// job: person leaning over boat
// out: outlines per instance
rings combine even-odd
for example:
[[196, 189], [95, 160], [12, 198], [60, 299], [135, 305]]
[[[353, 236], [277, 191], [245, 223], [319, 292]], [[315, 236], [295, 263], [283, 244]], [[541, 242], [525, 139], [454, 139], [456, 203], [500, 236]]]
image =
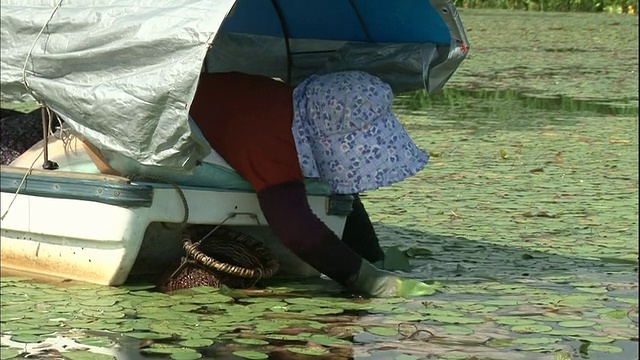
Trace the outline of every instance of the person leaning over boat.
[[[394, 98], [390, 86], [375, 76], [362, 72], [351, 71], [311, 76], [294, 88], [280, 81], [266, 77], [234, 72], [228, 73], [202, 73], [189, 113], [212, 147], [232, 167], [250, 183], [255, 190], [263, 213], [273, 231], [287, 248], [314, 268], [350, 290], [378, 297], [424, 295], [431, 290], [429, 286], [416, 280], [403, 278], [372, 265], [384, 261], [384, 254], [369, 218], [357, 194], [403, 180], [421, 170], [428, 162], [428, 155], [414, 144], [389, 108]], [[317, 178], [329, 184], [331, 191], [338, 194], [355, 194], [354, 209], [347, 219], [342, 240], [313, 213], [307, 200], [303, 178]]]

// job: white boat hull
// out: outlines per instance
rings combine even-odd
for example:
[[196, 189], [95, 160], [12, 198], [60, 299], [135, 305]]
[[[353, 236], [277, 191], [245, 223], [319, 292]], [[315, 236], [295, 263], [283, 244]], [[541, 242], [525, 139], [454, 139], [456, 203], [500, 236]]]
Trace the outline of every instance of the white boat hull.
[[[3, 165], [0, 209], [4, 217], [1, 222], [1, 263], [3, 268], [106, 285], [121, 285], [134, 275], [163, 273], [171, 264], [182, 256], [181, 231], [186, 216], [182, 196], [188, 205], [188, 224], [203, 224], [232, 226], [262, 241], [273, 250], [281, 261], [281, 274], [304, 276], [319, 274], [285, 249], [271, 232], [254, 192], [189, 186], [176, 188], [170, 184], [154, 182], [134, 182], [118, 176], [55, 170], [33, 170], [21, 186], [21, 179], [29, 169]], [[341, 236], [346, 219], [346, 213], [336, 214], [331, 211], [333, 198], [320, 195], [309, 195], [309, 204], [316, 215], [327, 224], [330, 229]]]

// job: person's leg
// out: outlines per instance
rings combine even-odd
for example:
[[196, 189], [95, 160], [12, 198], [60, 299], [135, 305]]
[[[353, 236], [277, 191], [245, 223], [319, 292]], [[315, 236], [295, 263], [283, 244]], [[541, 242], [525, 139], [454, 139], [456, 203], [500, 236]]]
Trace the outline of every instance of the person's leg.
[[354, 198], [353, 205], [353, 209], [351, 213], [347, 218], [342, 238], [342, 241], [362, 257], [372, 263], [375, 263], [384, 260], [384, 252], [380, 246], [378, 237], [370, 220], [369, 216], [364, 207], [358, 194], [353, 194]]

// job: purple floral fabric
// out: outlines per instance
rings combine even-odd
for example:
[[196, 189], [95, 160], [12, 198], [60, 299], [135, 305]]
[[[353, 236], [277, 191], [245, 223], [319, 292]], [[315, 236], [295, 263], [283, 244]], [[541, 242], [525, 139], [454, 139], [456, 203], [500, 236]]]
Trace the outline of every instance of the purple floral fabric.
[[351, 194], [386, 186], [412, 176], [423, 168], [428, 162], [428, 154], [417, 147], [391, 111], [393, 96], [390, 86], [378, 78], [365, 72], [350, 71], [311, 76], [296, 87], [293, 94], [294, 114], [292, 129], [303, 177], [318, 178], [328, 183], [333, 193]]

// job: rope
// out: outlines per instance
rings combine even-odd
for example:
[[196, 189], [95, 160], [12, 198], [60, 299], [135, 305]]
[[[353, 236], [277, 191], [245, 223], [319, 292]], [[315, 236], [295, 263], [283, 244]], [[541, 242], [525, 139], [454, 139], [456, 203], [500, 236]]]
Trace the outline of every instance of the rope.
[[[23, 65], [22, 72], [22, 83], [27, 91], [36, 101], [42, 109], [44, 141], [45, 142], [42, 153], [36, 158], [39, 159], [44, 153], [45, 165], [48, 160], [47, 147], [47, 140], [48, 134], [44, 123], [45, 119], [45, 111], [49, 116], [49, 120], [51, 120], [51, 115], [50, 111], [43, 101], [38, 99], [29, 85], [27, 78], [27, 66], [37, 43], [40, 38], [61, 6], [63, 0], [59, 0], [51, 14], [40, 30], [33, 42], [28, 52]], [[23, 179], [22, 185], [26, 178], [33, 168], [35, 161], [31, 166]], [[20, 185], [11, 203], [12, 204], [21, 189]], [[3, 220], [9, 209], [2, 216]], [[51, 129], [49, 125], [49, 131]]]
[[184, 215], [183, 219], [181, 223], [182, 228], [184, 229], [188, 223], [189, 215], [189, 209], [188, 202], [184, 193], [178, 184], [164, 177], [156, 175], [128, 175], [127, 177], [131, 180], [135, 181], [136, 180], [142, 181], [147, 180], [158, 181], [166, 183], [172, 186], [177, 192], [180, 198], [183, 205], [184, 211]]
[[[6, 210], [0, 218], [0, 220], [4, 220], [4, 219], [10, 210], [12, 206], [20, 192], [27, 178], [31, 173], [34, 167], [36, 162], [45, 154], [45, 160], [47, 159], [46, 152], [47, 148], [46, 139], [45, 135], [45, 143], [41, 151], [31, 164], [27, 171], [23, 177], [15, 193]], [[47, 112], [49, 120], [49, 125], [47, 130], [44, 125], [43, 126], [43, 132], [50, 131], [51, 133], [52, 113], [48, 107], [42, 107], [42, 111]], [[44, 123], [44, 112], [43, 114], [43, 121]]]
[[255, 220], [256, 220], [258, 226], [262, 226], [257, 215], [253, 213], [249, 213], [231, 212], [224, 220], [217, 225], [203, 237], [198, 241], [195, 244], [196, 246], [206, 239], [211, 235], [217, 231], [226, 221], [238, 215], [247, 215], [251, 217]]

